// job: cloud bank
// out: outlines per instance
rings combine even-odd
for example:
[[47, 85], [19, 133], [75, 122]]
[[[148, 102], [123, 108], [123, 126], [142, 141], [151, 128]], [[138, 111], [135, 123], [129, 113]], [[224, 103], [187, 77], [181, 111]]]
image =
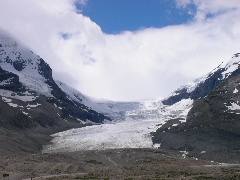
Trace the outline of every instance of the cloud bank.
[[[221, 63], [235, 53], [240, 52], [240, 22], [235, 18], [240, 16], [240, 0], [176, 0], [176, 4], [179, 8], [183, 8], [190, 12], [193, 5], [196, 8], [194, 20], [186, 24], [161, 28], [152, 28], [144, 29], [134, 32], [125, 31], [120, 34], [113, 35], [105, 34], [101, 31], [101, 27], [92, 21], [87, 17], [83, 16], [75, 6], [76, 0], [4, 0], [0, 0], [0, 28], [5, 29], [38, 54], [48, 62], [53, 69], [55, 78], [61, 80], [85, 94], [95, 97], [116, 100], [133, 100], [157, 97], [164, 97], [181, 85], [186, 83], [210, 71]], [[87, 0], [77, 1], [86, 4]]]

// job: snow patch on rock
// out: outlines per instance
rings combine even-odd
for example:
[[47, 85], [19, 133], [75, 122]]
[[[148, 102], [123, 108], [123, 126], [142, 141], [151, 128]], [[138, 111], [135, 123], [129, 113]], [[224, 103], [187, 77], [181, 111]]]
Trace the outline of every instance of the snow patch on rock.
[[240, 105], [237, 104], [238, 102], [237, 103], [233, 102], [231, 102], [231, 106], [226, 106], [228, 109], [229, 110], [233, 111], [240, 110]]
[[235, 88], [233, 92], [234, 93], [238, 93], [238, 89]]
[[16, 92], [6, 90], [0, 89], [0, 96], [3, 96], [1, 97], [6, 99], [8, 98], [22, 100], [20, 101], [27, 102], [33, 101], [39, 96], [34, 96], [30, 94], [32, 93], [27, 92], [19, 94], [15, 93]]

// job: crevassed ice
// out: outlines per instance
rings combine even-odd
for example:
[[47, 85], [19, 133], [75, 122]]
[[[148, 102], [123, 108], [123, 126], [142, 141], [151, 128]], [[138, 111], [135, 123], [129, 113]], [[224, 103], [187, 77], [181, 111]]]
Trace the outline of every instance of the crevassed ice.
[[[107, 124], [95, 125], [82, 128], [74, 129], [58, 133], [53, 135], [52, 145], [45, 146], [43, 152], [47, 153], [52, 152], [67, 152], [83, 150], [99, 150], [121, 148], [153, 148], [157, 146], [152, 143], [151, 132], [157, 131], [155, 130], [160, 127], [170, 118], [185, 117], [187, 113], [191, 107], [193, 101], [190, 99], [186, 99], [179, 102], [172, 107], [163, 105], [156, 110], [157, 111], [152, 111], [152, 109], [156, 104], [155, 100], [151, 106], [149, 101], [144, 105], [149, 108], [143, 111], [142, 106], [138, 110], [134, 110], [135, 116], [140, 118], [132, 118], [130, 116], [125, 119], [127, 120], [115, 122], [114, 124]], [[150, 118], [149, 112], [154, 112], [159, 111], [160, 115], [156, 118]], [[145, 119], [140, 119], [144, 116], [148, 117]], [[133, 114], [129, 112], [125, 114]], [[140, 112], [140, 115], [136, 114]], [[173, 110], [176, 108], [178, 110]]]

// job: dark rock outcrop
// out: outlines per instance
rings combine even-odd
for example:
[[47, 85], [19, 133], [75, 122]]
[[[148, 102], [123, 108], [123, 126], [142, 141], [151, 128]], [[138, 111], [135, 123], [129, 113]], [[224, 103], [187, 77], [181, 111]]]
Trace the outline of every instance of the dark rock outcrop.
[[23, 87], [21, 83], [19, 81], [19, 77], [17, 75], [10, 72], [3, 70], [0, 66], [0, 82], [7, 82], [5, 83], [0, 85], [0, 89], [3, 89], [12, 91], [17, 92], [15, 91], [19, 91], [24, 88]]

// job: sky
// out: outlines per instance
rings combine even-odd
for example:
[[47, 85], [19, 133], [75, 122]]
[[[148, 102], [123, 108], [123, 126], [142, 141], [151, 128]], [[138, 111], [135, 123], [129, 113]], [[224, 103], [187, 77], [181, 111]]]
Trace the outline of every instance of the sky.
[[13, 37], [27, 46], [35, 53], [41, 56], [53, 69], [54, 78], [64, 82], [85, 94], [93, 97], [121, 101], [132, 101], [153, 98], [165, 97], [177, 88], [209, 72], [236, 53], [240, 52], [240, 21], [235, 17], [240, 17], [240, 0], [120, 0], [12, 0], [0, 0], [0, 28], [9, 32]]
[[[175, 1], [163, 0], [138, 0], [140, 1], [132, 0], [105, 0], [101, 1], [97, 0], [88, 0], [86, 4], [76, 3], [76, 7], [80, 10], [84, 16], [90, 17], [90, 19], [99, 25], [104, 33], [111, 34], [116, 34], [120, 33], [124, 31], [135, 31], [143, 29], [152, 27], [159, 28], [164, 27], [170, 25], [176, 25], [184, 23], [192, 19], [193, 15], [182, 9], [176, 7]], [[194, 10], [194, 6], [191, 6], [192, 10]]]

